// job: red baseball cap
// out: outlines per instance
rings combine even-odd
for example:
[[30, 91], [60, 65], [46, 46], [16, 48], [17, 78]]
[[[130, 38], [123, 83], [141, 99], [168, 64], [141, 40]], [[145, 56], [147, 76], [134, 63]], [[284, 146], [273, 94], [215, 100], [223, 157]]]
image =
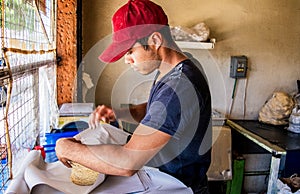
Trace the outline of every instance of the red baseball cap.
[[115, 62], [125, 55], [128, 50], [135, 44], [137, 40], [145, 37], [167, 25], [168, 25], [168, 20], [167, 16], [163, 10], [160, 6], [154, 3], [149, 0], [129, 0], [128, 2], [116, 11], [112, 18], [113, 32], [112, 38], [112, 42], [103, 52], [99, 57], [100, 60], [107, 63]]

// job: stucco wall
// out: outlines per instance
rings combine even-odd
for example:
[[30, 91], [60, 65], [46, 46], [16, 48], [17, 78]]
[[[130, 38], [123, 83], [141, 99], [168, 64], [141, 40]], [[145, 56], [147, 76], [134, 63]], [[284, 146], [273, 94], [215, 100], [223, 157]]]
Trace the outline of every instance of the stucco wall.
[[[217, 42], [213, 50], [188, 50], [200, 61], [208, 78], [213, 97], [213, 107], [224, 113], [228, 113], [231, 102], [232, 91], [235, 80], [229, 77], [230, 56], [239, 55], [247, 55], [249, 62], [248, 78], [238, 80], [235, 98], [233, 104], [231, 118], [240, 118], [251, 119], [256, 118], [261, 107], [274, 91], [284, 91], [290, 93], [296, 92], [296, 80], [300, 78], [300, 1], [296, 0], [256, 0], [248, 1], [226, 0], [222, 1], [216, 0], [207, 1], [203, 0], [191, 0], [187, 1], [177, 0], [168, 1], [162, 0], [153, 0], [163, 7], [169, 18], [169, 24], [173, 26], [181, 25], [189, 27], [203, 21], [211, 28], [211, 37], [216, 38]], [[117, 63], [106, 65], [101, 63], [97, 58], [106, 45], [108, 40], [107, 36], [111, 31], [111, 17], [116, 9], [126, 2], [126, 0], [103, 0], [99, 1], [94, 0], [83, 2], [83, 44], [85, 69], [90, 75], [94, 85], [85, 95], [85, 101], [93, 101], [97, 104], [111, 104], [115, 98], [112, 93], [120, 99], [128, 98], [128, 94], [124, 95], [127, 91], [115, 84], [121, 81], [128, 88], [142, 84], [141, 91], [129, 91], [131, 95], [145, 94], [147, 89], [142, 81], [136, 83], [123, 78], [127, 76], [131, 78], [136, 76], [122, 60]], [[122, 100], [116, 101], [122, 104]]]
[[77, 44], [76, 37], [76, 0], [70, 0], [66, 1], [62, 0], [58, 0], [57, 21], [57, 55], [62, 58], [57, 68], [57, 102], [59, 106], [63, 103], [73, 102], [73, 94], [76, 84], [76, 69], [77, 71], [76, 65], [77, 61], [76, 42]]

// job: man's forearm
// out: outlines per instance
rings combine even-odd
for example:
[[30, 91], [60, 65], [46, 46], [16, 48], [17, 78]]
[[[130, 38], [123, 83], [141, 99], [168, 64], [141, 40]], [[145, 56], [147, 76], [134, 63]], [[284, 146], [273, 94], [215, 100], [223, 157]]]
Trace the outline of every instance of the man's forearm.
[[[72, 161], [78, 163], [96, 171], [100, 172], [100, 173], [113, 175], [128, 176], [132, 175], [135, 172], [130, 170], [117, 167], [118, 165], [111, 163], [110, 160], [104, 159], [108, 157], [98, 155], [102, 153], [98, 149], [96, 154], [96, 151], [95, 153], [96, 148], [79, 143], [73, 141], [73, 140], [66, 138], [62, 138], [57, 141], [56, 146], [56, 153], [58, 157], [62, 162], [67, 161]], [[112, 149], [107, 153], [112, 153]], [[115, 161], [119, 160], [115, 157]], [[102, 148], [97, 148], [100, 149]]]
[[57, 154], [60, 159], [62, 158], [76, 162], [85, 166], [101, 173], [113, 175], [126, 176], [131, 176], [145, 164], [149, 158], [149, 156], [154, 154], [153, 150], [131, 150], [119, 145], [93, 145], [87, 146], [69, 139], [60, 139], [56, 144]]

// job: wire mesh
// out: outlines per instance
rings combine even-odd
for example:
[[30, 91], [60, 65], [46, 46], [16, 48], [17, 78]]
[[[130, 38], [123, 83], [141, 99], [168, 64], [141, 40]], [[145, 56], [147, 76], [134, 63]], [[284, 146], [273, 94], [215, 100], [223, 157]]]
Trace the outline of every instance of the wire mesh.
[[9, 179], [9, 170], [7, 156], [8, 151], [7, 146], [7, 139], [5, 133], [6, 121], [5, 118], [6, 111], [7, 89], [8, 80], [6, 79], [0, 81], [0, 98], [1, 99], [0, 106], [0, 152], [1, 156], [0, 175], [0, 185], [1, 191], [3, 191], [8, 183]]
[[11, 98], [10, 105], [8, 112], [9, 133], [10, 135], [12, 148], [13, 162], [13, 166], [17, 166], [17, 165], [22, 163], [22, 159], [24, 159], [29, 150], [30, 150], [34, 147], [36, 140], [38, 136], [38, 98], [38, 77], [35, 72], [29, 75], [20, 77], [14, 80]]
[[[1, 40], [0, 63], [0, 152], [1, 156], [0, 175], [0, 193], [4, 191], [10, 180], [26, 156], [29, 150], [33, 148], [38, 141], [40, 130], [40, 120], [39, 113], [40, 109], [39, 102], [40, 91], [39, 74], [39, 68], [47, 66], [54, 66], [56, 55], [55, 32], [56, 16], [56, 0], [0, 0], [0, 5], [1, 29], [0, 34]], [[53, 98], [52, 94], [49, 98]]]

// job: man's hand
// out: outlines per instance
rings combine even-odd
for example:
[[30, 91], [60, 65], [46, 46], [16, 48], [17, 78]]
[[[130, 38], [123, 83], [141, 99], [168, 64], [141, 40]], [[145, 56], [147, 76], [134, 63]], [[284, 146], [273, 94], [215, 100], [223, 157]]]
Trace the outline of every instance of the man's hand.
[[97, 106], [97, 107], [94, 111], [89, 117], [89, 126], [90, 128], [94, 128], [98, 126], [99, 122], [102, 121], [108, 123], [112, 121], [115, 121], [116, 119], [115, 115], [112, 109], [104, 105], [99, 105], [101, 106]]

